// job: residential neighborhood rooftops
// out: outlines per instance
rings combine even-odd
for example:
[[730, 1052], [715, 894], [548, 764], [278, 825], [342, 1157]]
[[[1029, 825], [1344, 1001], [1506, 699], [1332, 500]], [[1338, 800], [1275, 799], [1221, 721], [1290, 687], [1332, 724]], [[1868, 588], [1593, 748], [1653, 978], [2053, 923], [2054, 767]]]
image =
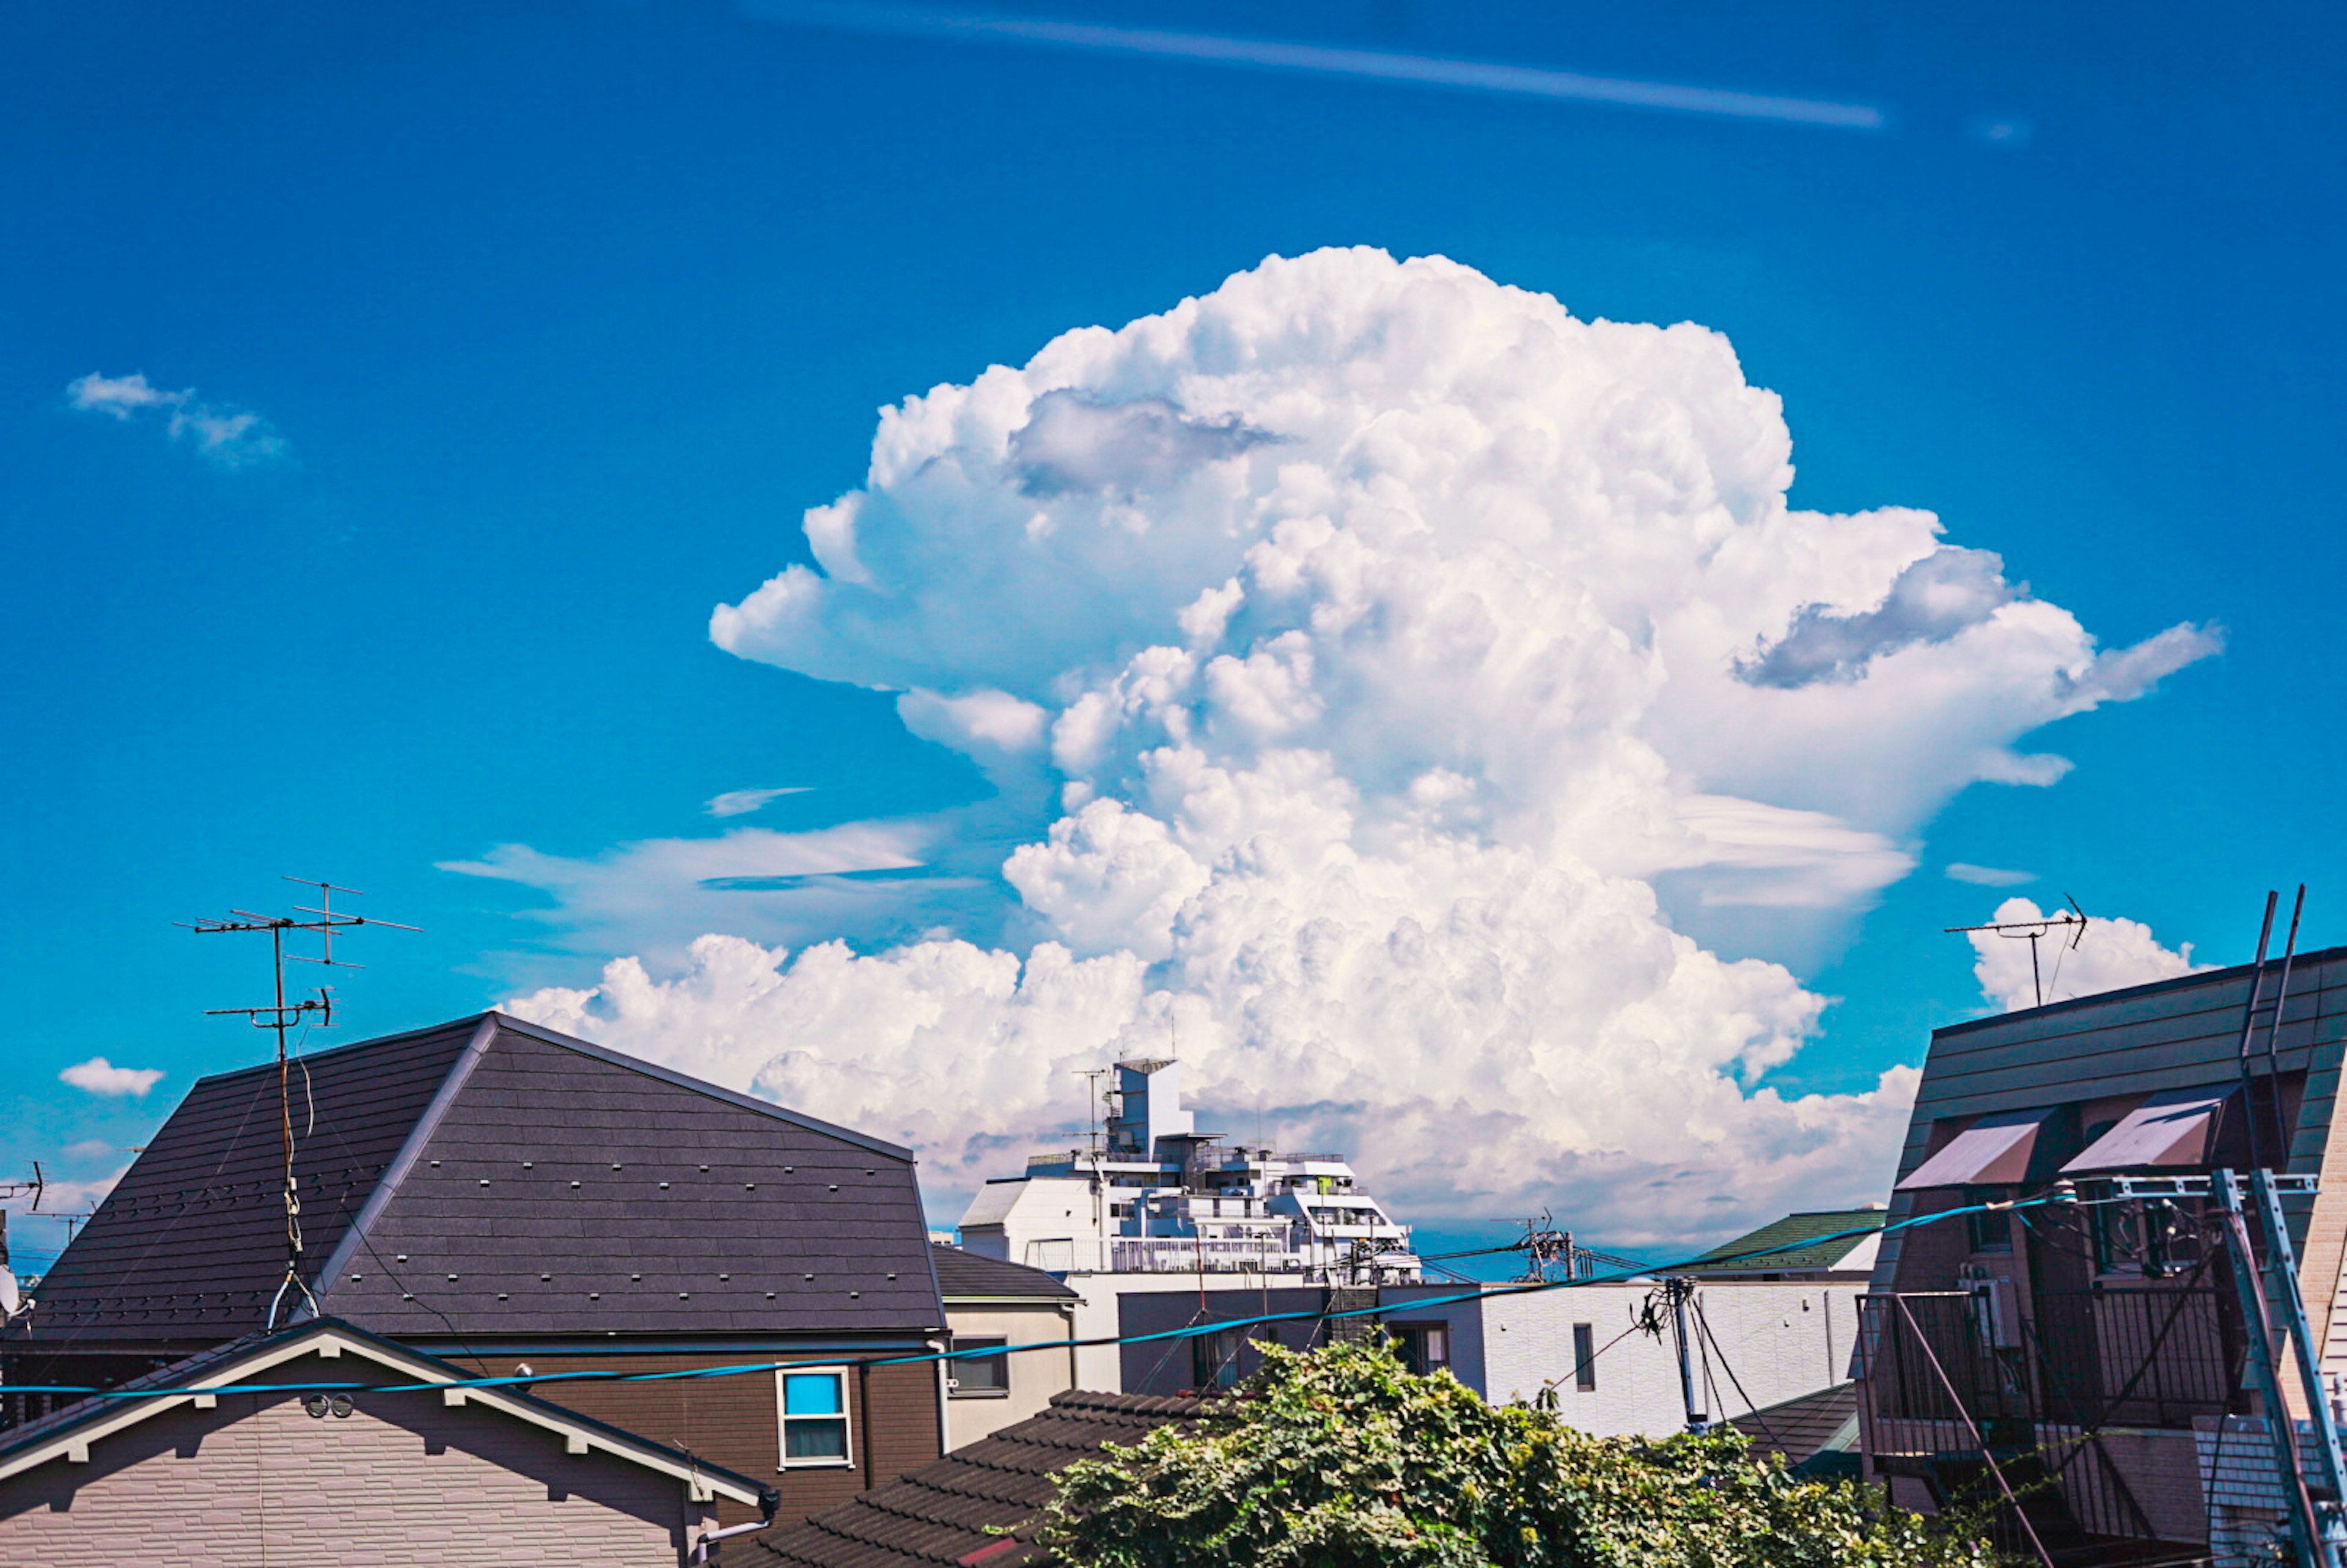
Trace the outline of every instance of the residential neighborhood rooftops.
[[1203, 1406], [1195, 1399], [1072, 1391], [1055, 1395], [1049, 1409], [824, 1513], [751, 1537], [744, 1559], [762, 1564], [787, 1563], [802, 1568], [1016, 1568], [1032, 1554], [1033, 1518], [1053, 1494], [1055, 1473], [1079, 1460], [1096, 1456], [1103, 1443], [1133, 1444], [1158, 1427], [1192, 1419]]
[[974, 1253], [949, 1245], [936, 1244], [932, 1255], [941, 1294], [947, 1301], [990, 1299], [1078, 1299], [1079, 1293], [1048, 1272]]
[[[297, 1059], [288, 1078], [305, 1285], [321, 1311], [403, 1337], [935, 1330], [942, 1319], [910, 1154], [891, 1145], [496, 1012]], [[286, 1269], [280, 1078], [270, 1065], [200, 1080], [43, 1279], [28, 1336], [48, 1343], [199, 1342], [240, 1335], [264, 1325]], [[280, 1322], [306, 1307], [296, 1290], [282, 1305]]]

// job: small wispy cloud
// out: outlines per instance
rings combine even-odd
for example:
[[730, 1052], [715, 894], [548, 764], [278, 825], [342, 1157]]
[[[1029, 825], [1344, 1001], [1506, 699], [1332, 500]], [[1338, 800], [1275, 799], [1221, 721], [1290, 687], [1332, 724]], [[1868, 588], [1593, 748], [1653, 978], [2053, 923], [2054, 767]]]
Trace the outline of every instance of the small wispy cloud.
[[1018, 44], [1501, 94], [1859, 130], [1878, 130], [1887, 122], [1883, 111], [1873, 106], [1590, 75], [1549, 68], [1242, 37], [1104, 26], [1052, 19], [941, 12], [911, 7], [837, 4], [833, 0], [742, 0], [744, 14], [768, 21], [870, 34]]
[[2037, 874], [2021, 870], [1998, 868], [1960, 862], [1948, 864], [1943, 873], [1948, 879], [1970, 885], [1994, 887], [2021, 886], [2037, 880]]
[[92, 373], [76, 379], [66, 388], [68, 402], [77, 411], [105, 415], [124, 423], [151, 415], [161, 417], [169, 439], [190, 442], [201, 458], [221, 468], [235, 469], [282, 457], [287, 451], [284, 440], [263, 416], [251, 410], [200, 401], [193, 388], [169, 389], [154, 386], [141, 372], [114, 378]]
[[737, 790], [722, 793], [705, 803], [704, 809], [710, 815], [722, 818], [744, 815], [757, 811], [774, 800], [786, 795], [806, 793], [808, 786], [786, 786], [774, 788]]
[[114, 1066], [104, 1056], [97, 1056], [65, 1068], [57, 1076], [66, 1084], [105, 1097], [143, 1097], [166, 1075], [162, 1070], [132, 1069]]

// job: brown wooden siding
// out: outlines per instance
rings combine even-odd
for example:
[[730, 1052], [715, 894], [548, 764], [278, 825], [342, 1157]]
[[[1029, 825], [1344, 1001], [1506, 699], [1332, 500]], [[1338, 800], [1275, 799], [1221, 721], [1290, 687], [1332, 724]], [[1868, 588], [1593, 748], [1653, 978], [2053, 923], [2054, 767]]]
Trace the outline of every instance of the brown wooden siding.
[[[852, 1469], [784, 1469], [781, 1464], [776, 1381], [772, 1372], [639, 1382], [592, 1380], [539, 1382], [530, 1390], [542, 1398], [656, 1442], [681, 1449], [742, 1475], [774, 1484], [783, 1495], [776, 1520], [794, 1522], [940, 1457], [935, 1371], [928, 1363], [872, 1368], [848, 1378], [855, 1464]], [[730, 1352], [471, 1358], [449, 1354], [448, 1360], [485, 1376], [510, 1376], [522, 1359], [539, 1376], [579, 1370], [627, 1374], [790, 1360], [810, 1366], [841, 1366], [845, 1358]], [[720, 1501], [721, 1521], [730, 1525], [755, 1516], [743, 1505]]]

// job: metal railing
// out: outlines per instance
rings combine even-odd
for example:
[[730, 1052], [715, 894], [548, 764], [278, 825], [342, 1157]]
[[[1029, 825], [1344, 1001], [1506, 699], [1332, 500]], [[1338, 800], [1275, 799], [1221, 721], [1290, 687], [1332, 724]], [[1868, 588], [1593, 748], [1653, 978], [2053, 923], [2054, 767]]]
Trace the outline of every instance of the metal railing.
[[2148, 1286], [2039, 1293], [2033, 1332], [2045, 1419], [2090, 1427], [2118, 1425], [2175, 1429], [2190, 1427], [2196, 1418], [2223, 1416], [2238, 1382], [2240, 1346], [2229, 1301], [2214, 1286]]
[[1860, 1369], [1876, 1464], [1924, 1479], [1947, 1501], [2011, 1503], [1997, 1512], [1996, 1538], [2010, 1550], [2034, 1541], [2061, 1555], [2096, 1540], [2143, 1539], [2154, 1533], [2127, 1471], [2101, 1435], [2109, 1427], [2188, 1431], [2199, 1419], [2224, 1416], [2238, 1389], [2243, 1345], [2229, 1298], [2195, 1279], [2177, 1283], [2038, 1292], [2025, 1317], [2011, 1287], [1864, 1296], [1860, 1299]]
[[1050, 1272], [1216, 1273], [1301, 1274], [1308, 1266], [1305, 1255], [1281, 1245], [1243, 1241], [1179, 1237], [1072, 1237], [1028, 1241], [1022, 1260], [1027, 1266]]
[[2195, 1419], [2225, 1414], [2234, 1389], [2240, 1348], [2238, 1330], [2222, 1293], [2213, 1287], [2177, 1285], [2038, 1292], [2033, 1318], [1999, 1327], [1986, 1292], [1908, 1293], [1860, 1298], [1869, 1398], [1877, 1417], [1891, 1419], [1959, 1419], [1958, 1400], [1976, 1420], [2022, 1420], [2094, 1428], [2111, 1424], [2188, 1430]]

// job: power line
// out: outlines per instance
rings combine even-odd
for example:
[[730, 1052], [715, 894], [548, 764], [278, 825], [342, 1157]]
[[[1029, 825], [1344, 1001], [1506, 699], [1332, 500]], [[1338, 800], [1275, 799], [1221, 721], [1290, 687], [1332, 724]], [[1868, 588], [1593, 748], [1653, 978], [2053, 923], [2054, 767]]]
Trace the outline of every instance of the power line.
[[[1225, 1330], [1274, 1323], [1373, 1317], [1509, 1296], [1621, 1283], [1687, 1266], [1682, 1262], [1579, 1278], [1491, 1286], [1471, 1293], [1407, 1300], [1337, 1311], [1317, 1310], [1273, 1313], [1201, 1323], [1137, 1335], [1113, 1335], [881, 1357], [852, 1358], [828, 1363], [857, 1368], [934, 1364], [974, 1357], [1112, 1347], [1191, 1338]], [[138, 1399], [174, 1397], [186, 1394], [372, 1391], [405, 1392], [564, 1382], [648, 1382], [766, 1374], [804, 1363], [772, 1361], [705, 1368], [641, 1372], [617, 1372], [589, 1368], [565, 1372], [459, 1379], [407, 1385], [324, 1383], [111, 1389], [82, 1385], [0, 1385], [0, 1393], [77, 1394], [98, 1398]], [[1858, 1228], [1721, 1256], [1706, 1255], [1699, 1261], [1714, 1264], [1739, 1262], [1839, 1240], [1889, 1234], [1986, 1212], [2002, 1213], [2055, 1204], [2086, 1206], [2128, 1201], [2124, 1198], [2085, 1199], [2065, 1194], [2034, 1198], [1967, 1204], [1882, 1225]]]

